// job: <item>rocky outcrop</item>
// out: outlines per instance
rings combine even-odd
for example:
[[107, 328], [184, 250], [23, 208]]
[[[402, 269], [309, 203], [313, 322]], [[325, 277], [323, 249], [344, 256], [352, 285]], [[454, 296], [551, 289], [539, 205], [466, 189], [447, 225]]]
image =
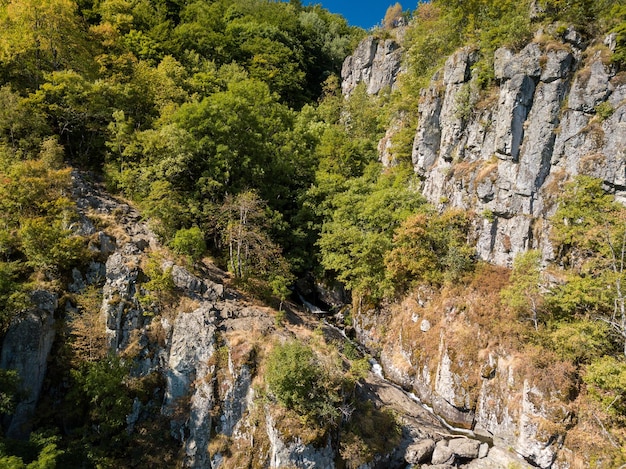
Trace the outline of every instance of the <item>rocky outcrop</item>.
[[547, 220], [554, 211], [554, 202], [563, 181], [582, 173], [602, 178], [619, 200], [626, 201], [626, 86], [611, 66], [604, 63], [600, 52], [583, 61], [575, 42], [546, 45], [533, 42], [518, 52], [503, 48], [496, 50], [493, 64], [497, 87], [486, 93], [477, 91], [470, 70], [478, 55], [470, 49], [459, 50], [448, 59], [443, 70], [435, 76], [430, 87], [422, 91], [419, 118], [412, 154], [415, 170], [423, 179], [422, 191], [429, 201], [440, 207], [458, 207], [480, 215], [476, 221], [477, 252], [481, 258], [502, 265], [509, 265], [517, 253], [532, 248], [541, 249], [546, 259], [552, 256]]
[[211, 411], [215, 404], [214, 387], [214, 365], [210, 366], [210, 360], [215, 351], [216, 329], [216, 318], [215, 309], [206, 304], [192, 312], [179, 314], [174, 324], [169, 346], [169, 358], [164, 372], [167, 384], [163, 406], [164, 413], [172, 417], [172, 431], [184, 444], [185, 457], [183, 463], [185, 468], [211, 468], [209, 455], [206, 449], [209, 442], [212, 428]]
[[341, 72], [342, 82], [342, 91], [345, 96], [349, 96], [360, 82], [364, 82], [368, 94], [376, 94], [386, 88], [394, 88], [396, 78], [401, 69], [401, 49], [398, 43], [391, 39], [383, 40], [370, 36], [360, 43], [352, 55], [345, 59]]
[[32, 427], [32, 422], [46, 372], [49, 355], [51, 350], [55, 335], [55, 324], [54, 313], [58, 306], [56, 295], [45, 290], [36, 290], [31, 295], [33, 307], [19, 315], [10, 326], [3, 340], [0, 358], [0, 368], [7, 370], [16, 370], [20, 378], [20, 389], [22, 396], [17, 403], [15, 411], [5, 422], [6, 436], [10, 438], [22, 439], [28, 436]]
[[[416, 397], [456, 430], [469, 432], [473, 439], [441, 442], [437, 434], [423, 435], [406, 449], [407, 461], [414, 464], [425, 458], [432, 464], [456, 464], [486, 457], [485, 449], [480, 447], [480, 438], [493, 444], [487, 452], [489, 456], [483, 463], [473, 462], [469, 467], [502, 467], [499, 461], [506, 455], [512, 461], [517, 459], [521, 467], [551, 468], [559, 455], [567, 429], [572, 423], [572, 415], [568, 405], [568, 391], [560, 388], [558, 373], [547, 371], [550, 375], [541, 387], [529, 378], [524, 360], [517, 356], [507, 354], [502, 347], [492, 350], [486, 341], [483, 350], [476, 344], [459, 343], [458, 331], [468, 327], [467, 319], [462, 315], [456, 316], [453, 310], [443, 315], [441, 323], [433, 323], [430, 328], [422, 328], [423, 319], [408, 304], [400, 311], [361, 311], [353, 316], [358, 339], [378, 355], [385, 374], [390, 380], [415, 393]], [[432, 439], [436, 447], [424, 442], [425, 437]], [[505, 450], [502, 454], [494, 452], [495, 448]], [[481, 332], [477, 330], [473, 334], [480, 336]], [[426, 455], [433, 451], [429, 460]]]
[[273, 421], [269, 412], [266, 416], [267, 428], [267, 432], [270, 443], [270, 457], [269, 468], [280, 468], [295, 467], [305, 469], [335, 469], [335, 453], [329, 440], [326, 445], [321, 448], [317, 448], [312, 445], [303, 444], [297, 437], [295, 441], [285, 442], [282, 438]]

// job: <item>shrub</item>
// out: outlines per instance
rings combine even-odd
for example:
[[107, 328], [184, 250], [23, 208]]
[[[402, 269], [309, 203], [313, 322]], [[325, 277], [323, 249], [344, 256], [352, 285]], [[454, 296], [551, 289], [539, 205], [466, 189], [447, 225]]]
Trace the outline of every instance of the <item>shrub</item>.
[[300, 415], [333, 424], [338, 416], [338, 411], [335, 406], [339, 401], [339, 394], [311, 347], [296, 341], [292, 341], [284, 344], [275, 346], [268, 358], [267, 369], [265, 376], [269, 390], [279, 402], [287, 408], [295, 411]]
[[179, 254], [186, 255], [190, 257], [194, 262], [200, 259], [206, 250], [206, 245], [202, 231], [196, 226], [188, 229], [181, 229], [176, 232], [170, 243], [170, 247]]

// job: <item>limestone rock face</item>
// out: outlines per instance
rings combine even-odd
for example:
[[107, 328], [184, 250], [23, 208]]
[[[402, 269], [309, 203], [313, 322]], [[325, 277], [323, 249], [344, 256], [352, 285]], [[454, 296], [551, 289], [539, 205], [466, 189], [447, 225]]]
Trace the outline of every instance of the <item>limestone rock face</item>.
[[[425, 332], [419, 327], [420, 321], [414, 321], [415, 312], [408, 309], [398, 317], [398, 312], [391, 313], [384, 310], [358, 312], [354, 315], [357, 338], [378, 356], [386, 377], [405, 389], [410, 389], [421, 402], [427, 405], [450, 426], [471, 430], [490, 442], [491, 447], [482, 446], [477, 438], [452, 438], [444, 442], [438, 442], [430, 460], [420, 452], [421, 446], [409, 445], [406, 455], [411, 461], [425, 457], [419, 464], [470, 464], [474, 468], [497, 468], [520, 463], [520, 467], [531, 467], [523, 461], [544, 469], [553, 467], [563, 443], [566, 429], [571, 422], [571, 413], [560, 389], [552, 388], [539, 389], [524, 378], [523, 364], [519, 357], [509, 356], [503, 351], [481, 350], [478, 361], [456, 350], [453, 331], [448, 337], [443, 330], [454, 331], [468, 326], [464, 318], [448, 314], [442, 325], [433, 323], [431, 328]], [[410, 331], [407, 327], [396, 334], [393, 320], [404, 324], [415, 323]], [[439, 342], [438, 351], [424, 348], [420, 340]], [[510, 455], [506, 452], [499, 453], [495, 448], [513, 451]]]
[[121, 351], [129, 345], [131, 331], [140, 329], [144, 325], [145, 319], [142, 308], [138, 300], [138, 281], [141, 271], [139, 267], [141, 251], [134, 243], [128, 243], [109, 257], [106, 263], [106, 280], [103, 290], [103, 296], [102, 313], [105, 319], [108, 342], [111, 349], [117, 352]]
[[34, 307], [19, 315], [10, 326], [4, 338], [0, 359], [0, 368], [7, 370], [16, 370], [21, 378], [20, 387], [25, 395], [18, 401], [14, 414], [9, 419], [6, 432], [6, 437], [20, 439], [27, 437], [32, 426], [31, 419], [33, 418], [47, 368], [47, 363], [55, 335], [55, 324], [54, 313], [57, 307], [57, 298], [55, 294], [42, 290], [36, 290], [31, 295]]
[[175, 418], [172, 421], [172, 430], [184, 443], [185, 458], [184, 467], [195, 468], [211, 467], [206, 448], [209, 442], [211, 431], [211, 411], [214, 405], [213, 368], [209, 362], [215, 350], [215, 310], [208, 305], [204, 305], [195, 311], [178, 315], [173, 327], [167, 371], [165, 372], [167, 385], [164, 403], [164, 411], [166, 415], [174, 414], [177, 407], [184, 406], [183, 399], [189, 399], [189, 409], [182, 422]]
[[267, 432], [270, 443], [270, 468], [279, 468], [296, 467], [306, 469], [334, 469], [336, 464], [334, 462], [335, 456], [329, 440], [323, 448], [316, 448], [311, 445], [305, 445], [299, 440], [288, 442], [284, 441], [279, 432], [276, 428], [270, 415], [266, 414]]
[[393, 39], [382, 40], [369, 36], [360, 43], [353, 54], [345, 59], [341, 72], [342, 82], [342, 91], [345, 96], [349, 96], [359, 83], [364, 81], [368, 94], [376, 94], [386, 87], [393, 88], [397, 76], [401, 68], [401, 48]]
[[[470, 210], [479, 215], [474, 222], [478, 256], [499, 265], [510, 265], [516, 254], [531, 248], [540, 249], [545, 260], [553, 255], [549, 237], [549, 219], [555, 209], [555, 199], [565, 181], [579, 174], [587, 174], [603, 179], [618, 199], [626, 203], [626, 84], [616, 76], [616, 70], [603, 62], [599, 53], [582, 59], [582, 42], [574, 40], [575, 31], [570, 31], [564, 43], [549, 47], [533, 42], [517, 53], [504, 47], [496, 51], [493, 64], [497, 85], [488, 96], [481, 96], [476, 89], [471, 74], [473, 52], [462, 48], [448, 59], [443, 69], [433, 78], [431, 86], [422, 91], [419, 109], [419, 124], [415, 136], [412, 155], [415, 172], [423, 177], [422, 191], [429, 201], [440, 208], [453, 207]], [[601, 104], [604, 113], [596, 112]]]

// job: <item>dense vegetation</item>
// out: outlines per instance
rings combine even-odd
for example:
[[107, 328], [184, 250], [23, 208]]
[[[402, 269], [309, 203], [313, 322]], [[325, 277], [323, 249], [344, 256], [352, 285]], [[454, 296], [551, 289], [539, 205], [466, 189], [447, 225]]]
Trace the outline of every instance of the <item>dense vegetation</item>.
[[[196, 261], [209, 254], [245, 288], [263, 296], [284, 300], [293, 279], [307, 271], [341, 281], [357, 299], [377, 303], [390, 300], [423, 283], [435, 288], [449, 283], [471, 282], [477, 265], [469, 239], [472, 214], [434, 211], [419, 194], [409, 160], [419, 92], [452, 50], [467, 43], [476, 47], [482, 56], [475, 66], [480, 93], [493, 85], [492, 54], [500, 45], [521, 46], [540, 25], [551, 25], [555, 37], [572, 23], [588, 37], [613, 30], [619, 47], [611, 58], [618, 68], [626, 65], [626, 7], [621, 0], [584, 1], [540, 0], [536, 18], [529, 17], [530, 1], [505, 0], [433, 0], [403, 14], [394, 6], [383, 23], [390, 27], [398, 17], [412, 18], [404, 37], [408, 69], [397, 92], [370, 96], [359, 86], [348, 100], [341, 96], [338, 75], [343, 60], [366, 33], [318, 6], [260, 0], [7, 0], [0, 3], [0, 275], [0, 337], [29, 300], [29, 291], [43, 287], [61, 292], [73, 267], [88, 261], [87, 240], [76, 232], [69, 165], [100, 174], [111, 189], [133, 200], [151, 220], [152, 228], [171, 249]], [[623, 428], [626, 411], [626, 315], [624, 299], [625, 211], [606, 195], [597, 181], [582, 178], [570, 184], [554, 219], [554, 242], [559, 254], [553, 268], [564, 280], [556, 285], [545, 282], [536, 252], [518, 259], [501, 302], [524, 322], [530, 319], [533, 341], [575, 363], [592, 396], [602, 403], [610, 424]], [[107, 454], [115, 456], [114, 445], [129, 446], [123, 417], [144, 384], [123, 379], [128, 366], [111, 356], [83, 357], [75, 341], [70, 379], [75, 386], [63, 408], [72, 408], [64, 456], [57, 448], [61, 436], [40, 433], [20, 447], [0, 444], [0, 463], [20, 467], [53, 467], [53, 460], [85, 459], [96, 465]], [[310, 349], [279, 348], [269, 364], [303, 362], [305, 394], [281, 371], [267, 376], [277, 400], [301, 413], [336, 419], [342, 393], [332, 407], [302, 397], [330, 392], [312, 377], [321, 373]], [[393, 140], [398, 165], [381, 171], [376, 146], [392, 116], [402, 115], [405, 125]], [[9, 413], [15, 400], [16, 376], [0, 372], [0, 413]], [[329, 380], [325, 386], [345, 387], [345, 382]]]

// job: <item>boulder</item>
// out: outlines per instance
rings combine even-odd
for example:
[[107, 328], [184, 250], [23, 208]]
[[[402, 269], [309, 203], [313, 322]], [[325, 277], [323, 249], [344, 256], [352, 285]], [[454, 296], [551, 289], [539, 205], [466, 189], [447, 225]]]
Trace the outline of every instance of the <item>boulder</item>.
[[405, 455], [405, 461], [410, 464], [420, 464], [429, 461], [432, 455], [435, 448], [435, 441], [431, 439], [426, 439], [414, 443], [410, 445], [407, 449]]
[[448, 447], [448, 440], [440, 440], [435, 446], [432, 456], [431, 461], [433, 465], [449, 464], [453, 464], [455, 460], [455, 455], [451, 448]]
[[448, 448], [454, 453], [456, 457], [464, 459], [474, 459], [479, 457], [480, 448], [481, 444], [480, 441], [466, 438], [457, 438], [451, 439], [448, 443]]

